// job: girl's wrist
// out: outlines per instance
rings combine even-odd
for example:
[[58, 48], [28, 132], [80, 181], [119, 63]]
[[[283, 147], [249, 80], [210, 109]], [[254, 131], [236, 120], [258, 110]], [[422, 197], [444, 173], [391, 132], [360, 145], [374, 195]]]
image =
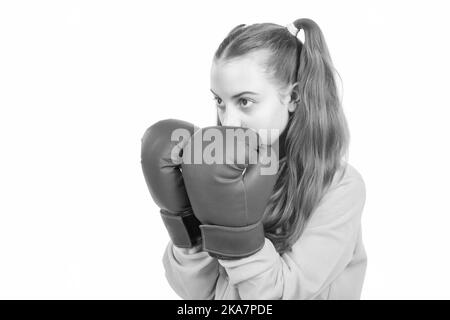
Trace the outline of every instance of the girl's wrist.
[[191, 248], [184, 248], [176, 247], [175, 245], [175, 248], [179, 251], [184, 254], [194, 254], [200, 252], [202, 249], [202, 244], [200, 244]]

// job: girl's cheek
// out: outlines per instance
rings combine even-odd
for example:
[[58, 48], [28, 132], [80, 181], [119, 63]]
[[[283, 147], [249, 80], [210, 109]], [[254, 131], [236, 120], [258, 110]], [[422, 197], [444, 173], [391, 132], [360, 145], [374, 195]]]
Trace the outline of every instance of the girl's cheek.
[[217, 111], [217, 115], [219, 119], [221, 125], [223, 123], [224, 117], [223, 113], [219, 108]]

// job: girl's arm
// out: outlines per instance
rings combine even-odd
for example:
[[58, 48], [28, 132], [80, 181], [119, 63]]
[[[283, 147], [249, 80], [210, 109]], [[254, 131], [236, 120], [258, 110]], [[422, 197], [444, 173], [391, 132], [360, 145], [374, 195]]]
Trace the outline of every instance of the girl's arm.
[[[231, 282], [237, 288], [242, 299], [314, 299], [337, 278], [351, 261], [359, 235], [361, 222], [361, 216], [365, 201], [365, 184], [358, 172], [349, 166], [350, 174], [344, 177], [338, 185], [328, 191], [313, 214], [310, 221], [299, 240], [294, 244], [292, 250], [280, 256], [270, 240], [266, 238], [264, 247], [260, 251], [249, 257], [236, 260], [217, 260], [225, 268]], [[350, 281], [349, 286], [360, 286]], [[358, 288], [352, 291], [361, 291]]]
[[209, 256], [207, 252], [201, 251], [201, 245], [190, 249], [185, 249], [174, 246], [170, 240], [163, 255], [163, 263], [165, 270], [165, 275], [170, 285], [177, 294], [184, 299], [214, 299], [216, 283], [219, 275], [218, 267], [219, 267], [217, 260]]

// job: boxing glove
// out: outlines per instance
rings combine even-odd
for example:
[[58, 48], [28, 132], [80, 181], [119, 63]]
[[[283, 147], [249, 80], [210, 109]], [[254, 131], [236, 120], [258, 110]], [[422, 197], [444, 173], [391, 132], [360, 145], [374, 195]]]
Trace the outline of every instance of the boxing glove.
[[[253, 130], [230, 126], [207, 127], [196, 131], [185, 147], [183, 154], [182, 173], [186, 188], [194, 213], [200, 222], [203, 249], [211, 256], [221, 259], [235, 259], [247, 257], [260, 250], [264, 244], [265, 238], [262, 220], [265, 208], [272, 193], [277, 177], [277, 172], [270, 174], [263, 174], [262, 168], [268, 165], [263, 163], [259, 135]], [[220, 142], [220, 146], [212, 147], [204, 141], [212, 141], [211, 136], [215, 136], [214, 142]], [[198, 157], [202, 153], [203, 161], [199, 164]], [[207, 160], [207, 156], [215, 158]]]
[[160, 207], [160, 214], [172, 241], [175, 246], [183, 248], [191, 248], [201, 244], [201, 233], [199, 227], [199, 222], [193, 213], [180, 170], [182, 151], [183, 146], [187, 143], [191, 135], [199, 128], [190, 123], [180, 120], [168, 119], [157, 122], [147, 129], [141, 140], [141, 165], [147, 186], [154, 201]]

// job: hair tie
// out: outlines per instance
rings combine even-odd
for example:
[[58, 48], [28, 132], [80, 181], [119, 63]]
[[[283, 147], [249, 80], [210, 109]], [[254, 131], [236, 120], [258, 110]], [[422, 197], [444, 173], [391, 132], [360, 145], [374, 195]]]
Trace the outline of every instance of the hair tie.
[[297, 29], [297, 27], [293, 24], [295, 23], [288, 23], [290, 24], [286, 25], [287, 30], [294, 36], [297, 37], [297, 36], [299, 29]]

